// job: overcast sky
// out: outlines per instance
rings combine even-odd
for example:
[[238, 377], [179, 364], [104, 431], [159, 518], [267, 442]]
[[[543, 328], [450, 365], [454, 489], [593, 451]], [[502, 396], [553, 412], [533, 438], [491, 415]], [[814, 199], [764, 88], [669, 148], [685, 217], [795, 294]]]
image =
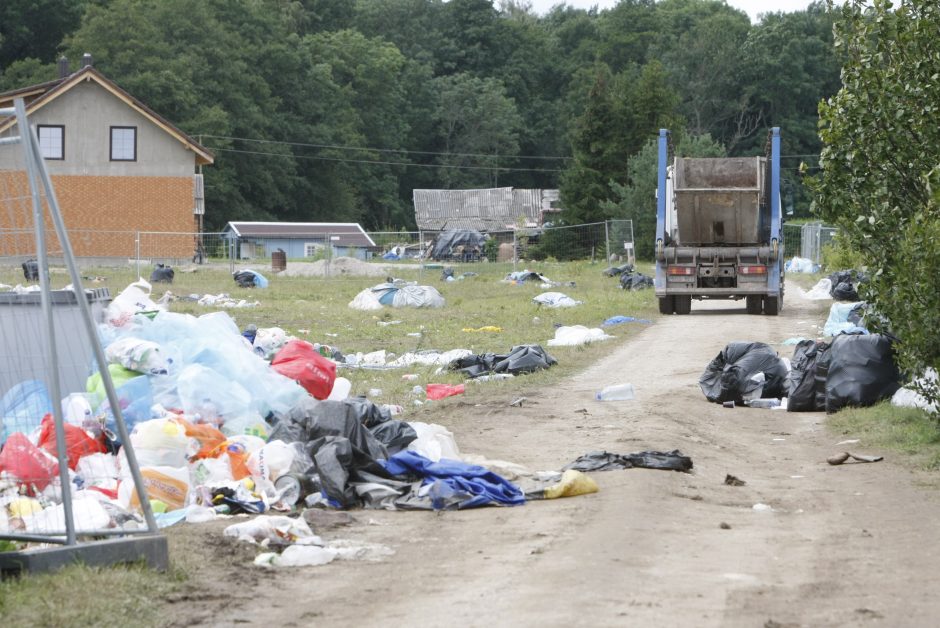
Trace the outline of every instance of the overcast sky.
[[[759, 13], [780, 11], [787, 12], [801, 10], [810, 4], [810, 0], [726, 0], [726, 4], [745, 11], [750, 17], [752, 22], [756, 22]], [[601, 9], [609, 8], [615, 6], [618, 0], [531, 0], [533, 8], [538, 14], [544, 14], [554, 6], [563, 3], [573, 7], [586, 9], [596, 6]]]

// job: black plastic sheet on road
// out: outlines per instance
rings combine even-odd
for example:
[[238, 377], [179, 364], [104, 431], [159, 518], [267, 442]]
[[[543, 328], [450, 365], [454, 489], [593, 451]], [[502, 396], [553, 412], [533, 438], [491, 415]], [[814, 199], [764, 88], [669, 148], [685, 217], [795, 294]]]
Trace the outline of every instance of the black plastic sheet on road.
[[547, 368], [558, 362], [539, 345], [519, 345], [511, 348], [508, 354], [476, 354], [450, 362], [449, 369], [461, 372], [468, 377], [475, 378], [490, 373], [508, 373], [513, 375], [527, 373]]
[[678, 449], [669, 452], [647, 451], [625, 454], [620, 454], [604, 451], [593, 451], [581, 456], [574, 461], [563, 467], [563, 470], [573, 469], [579, 471], [604, 471], [618, 469], [641, 468], [689, 472], [693, 467], [693, 462], [690, 457], [682, 455]]

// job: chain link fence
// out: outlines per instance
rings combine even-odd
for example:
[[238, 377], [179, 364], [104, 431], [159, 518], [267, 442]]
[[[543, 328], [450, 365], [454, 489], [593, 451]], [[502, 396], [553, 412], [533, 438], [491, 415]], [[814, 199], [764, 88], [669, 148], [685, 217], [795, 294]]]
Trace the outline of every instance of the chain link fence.
[[797, 256], [810, 260], [815, 264], [820, 264], [822, 260], [822, 251], [825, 246], [832, 242], [837, 232], [837, 227], [827, 226], [820, 222], [813, 222], [800, 225], [784, 224], [783, 229], [787, 257]]

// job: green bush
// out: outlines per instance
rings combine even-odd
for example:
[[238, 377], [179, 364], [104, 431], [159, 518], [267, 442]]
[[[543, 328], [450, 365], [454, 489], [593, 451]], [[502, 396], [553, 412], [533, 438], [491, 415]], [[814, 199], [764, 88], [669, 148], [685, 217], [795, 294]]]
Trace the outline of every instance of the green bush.
[[866, 266], [862, 255], [841, 238], [837, 235], [833, 240], [822, 247], [821, 254], [822, 268], [827, 272], [833, 272], [846, 269], [859, 269]]

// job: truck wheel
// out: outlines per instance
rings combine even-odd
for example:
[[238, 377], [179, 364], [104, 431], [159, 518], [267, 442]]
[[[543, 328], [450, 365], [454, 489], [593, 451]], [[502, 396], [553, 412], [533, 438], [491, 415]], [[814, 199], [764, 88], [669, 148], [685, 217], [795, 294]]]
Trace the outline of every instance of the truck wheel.
[[746, 310], [749, 315], [757, 315], [761, 314], [763, 303], [763, 299], [761, 295], [748, 295], [746, 298]]
[[780, 299], [776, 296], [765, 296], [763, 300], [763, 307], [765, 315], [777, 316], [780, 309]]
[[675, 296], [666, 296], [658, 298], [659, 304], [659, 312], [662, 314], [672, 314], [675, 310]]
[[692, 299], [691, 295], [675, 295], [675, 313], [681, 315], [690, 315]]

